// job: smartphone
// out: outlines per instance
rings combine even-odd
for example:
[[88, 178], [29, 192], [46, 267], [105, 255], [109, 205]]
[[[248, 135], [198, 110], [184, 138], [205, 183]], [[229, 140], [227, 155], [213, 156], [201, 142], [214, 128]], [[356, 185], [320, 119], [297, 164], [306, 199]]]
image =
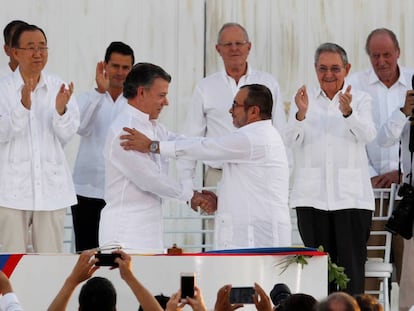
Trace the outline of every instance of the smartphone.
[[252, 304], [254, 303], [253, 298], [254, 293], [255, 295], [255, 289], [252, 287], [232, 287], [230, 293], [230, 303], [233, 304]]
[[99, 261], [94, 264], [97, 266], [107, 266], [116, 267], [120, 266], [115, 262], [115, 258], [120, 258], [121, 256], [120, 254], [114, 253], [99, 253], [95, 254], [95, 256]]
[[194, 298], [195, 275], [195, 274], [196, 273], [192, 272], [190, 273], [182, 273], [181, 272], [180, 277], [181, 299], [185, 299], [188, 297]]

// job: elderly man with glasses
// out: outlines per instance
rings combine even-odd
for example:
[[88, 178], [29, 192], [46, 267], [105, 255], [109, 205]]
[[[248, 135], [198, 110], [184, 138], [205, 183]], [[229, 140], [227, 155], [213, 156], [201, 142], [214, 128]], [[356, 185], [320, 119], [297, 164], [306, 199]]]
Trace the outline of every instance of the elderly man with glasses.
[[71, 97], [73, 90], [73, 83], [67, 85], [57, 77], [43, 72], [48, 59], [48, 49], [46, 36], [42, 29], [34, 25], [21, 25], [14, 33], [12, 39], [12, 52], [19, 65], [18, 69], [1, 81], [0, 86], [0, 246], [0, 252], [25, 253], [28, 242], [28, 233], [31, 228], [32, 243], [34, 252], [58, 252], [62, 250], [63, 242], [63, 230], [66, 207], [73, 205], [77, 201], [69, 167], [63, 150], [64, 144], [68, 142], [79, 127], [79, 114], [76, 102]]
[[[247, 61], [252, 45], [247, 32], [243, 26], [237, 23], [231, 22], [223, 25], [219, 31], [215, 48], [222, 59], [224, 68], [202, 79], [196, 86], [189, 104], [184, 129], [185, 134], [190, 136], [219, 137], [232, 132], [236, 129], [232, 124], [230, 116], [227, 112], [234, 98], [241, 86], [256, 83], [267, 86], [272, 93], [274, 104], [272, 114], [272, 123], [280, 132], [286, 124], [286, 118], [279, 84], [272, 74], [254, 69]], [[204, 187], [215, 187], [222, 177], [222, 164], [218, 161], [206, 161], [205, 165]], [[214, 223], [209, 219], [206, 223], [206, 228], [214, 228]], [[205, 241], [210, 242], [212, 237], [207, 236]]]

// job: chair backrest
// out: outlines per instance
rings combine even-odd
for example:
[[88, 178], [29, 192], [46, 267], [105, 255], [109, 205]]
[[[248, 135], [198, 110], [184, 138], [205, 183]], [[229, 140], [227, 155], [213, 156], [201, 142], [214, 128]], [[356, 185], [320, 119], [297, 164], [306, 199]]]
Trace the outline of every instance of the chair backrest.
[[394, 205], [396, 194], [396, 184], [392, 184], [391, 188], [374, 189], [374, 193], [376, 198], [376, 209], [372, 219], [372, 222], [370, 236], [367, 244], [368, 256], [368, 260], [375, 260], [387, 263], [391, 262], [390, 261], [391, 246], [392, 234], [384, 229], [385, 224], [390, 216], [391, 216]]

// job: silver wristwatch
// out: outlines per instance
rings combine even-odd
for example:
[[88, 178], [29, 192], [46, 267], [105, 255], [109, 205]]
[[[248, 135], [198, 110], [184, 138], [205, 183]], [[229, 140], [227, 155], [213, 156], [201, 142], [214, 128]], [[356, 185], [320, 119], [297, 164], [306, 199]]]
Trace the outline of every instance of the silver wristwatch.
[[157, 141], [152, 141], [150, 145], [150, 148], [149, 149], [151, 153], [156, 153], [159, 149], [159, 142]]

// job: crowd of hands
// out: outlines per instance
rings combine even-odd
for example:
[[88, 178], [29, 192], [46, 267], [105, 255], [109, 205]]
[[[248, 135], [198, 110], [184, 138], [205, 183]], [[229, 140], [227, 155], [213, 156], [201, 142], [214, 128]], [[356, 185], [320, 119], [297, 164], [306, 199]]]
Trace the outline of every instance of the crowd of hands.
[[[92, 277], [93, 275], [100, 267], [96, 265], [99, 259], [94, 256], [97, 250], [88, 250], [81, 253], [78, 260], [69, 276], [68, 276], [62, 289], [47, 311], [66, 310], [61, 307], [67, 305], [69, 299], [67, 295], [68, 291], [73, 291], [76, 286]], [[154, 305], [159, 306], [158, 311], [163, 310], [157, 301], [135, 277], [132, 270], [132, 261], [130, 255], [121, 250], [112, 251], [120, 256], [114, 259], [118, 266], [109, 269], [119, 269], [120, 276], [129, 286], [134, 293], [144, 310], [154, 310]], [[181, 298], [181, 289], [171, 295], [167, 305], [166, 310], [171, 311], [176, 311], [182, 309], [185, 305], [189, 305], [194, 311], [208, 311], [200, 288], [195, 285], [194, 290], [194, 297]], [[225, 285], [218, 290], [214, 311], [231, 311], [243, 307], [243, 304], [230, 304], [230, 295], [231, 285]], [[253, 299], [254, 303], [258, 311], [271, 311], [273, 307], [270, 298], [261, 287], [256, 283], [254, 284], [255, 292]], [[65, 302], [60, 298], [66, 298]]]
[[[78, 260], [69, 276], [67, 278], [62, 288], [49, 307], [48, 311], [66, 310], [71, 294], [78, 285], [92, 277], [93, 275], [100, 267], [96, 265], [99, 259], [95, 257], [96, 250], [87, 250], [80, 254]], [[132, 269], [132, 261], [130, 255], [121, 250], [116, 250], [112, 252], [120, 255], [115, 260], [119, 267], [112, 267], [109, 269], [118, 269], [121, 277], [131, 289], [144, 310], [149, 310], [162, 311], [163, 309], [155, 298], [138, 280], [134, 275]], [[181, 298], [181, 291], [179, 290], [171, 295], [167, 305], [166, 310], [171, 311], [176, 311], [182, 309], [185, 305], [189, 305], [194, 311], [208, 311], [200, 288], [196, 286], [194, 288], [194, 297]], [[214, 311], [231, 311], [243, 307], [243, 304], [230, 304], [230, 295], [231, 285], [226, 285], [218, 290]], [[270, 298], [260, 286], [254, 283], [255, 293], [253, 299], [255, 305], [258, 311], [271, 311], [273, 307]], [[0, 291], [5, 290], [0, 286]], [[9, 290], [11, 291], [11, 285]]]
[[[201, 289], [195, 285], [193, 297], [181, 298], [181, 289], [171, 295], [164, 309], [156, 299], [135, 276], [132, 270], [132, 259], [130, 255], [121, 250], [116, 250], [111, 253], [119, 255], [113, 260], [119, 267], [112, 267], [109, 269], [118, 269], [121, 277], [131, 289], [142, 309], [146, 311], [179, 311], [187, 305], [194, 311], [207, 311], [207, 307], [205, 303]], [[83, 251], [79, 256], [74, 268], [66, 279], [62, 287], [53, 300], [47, 310], [50, 311], [62, 311], [66, 310], [70, 299], [74, 291], [79, 284], [90, 279], [99, 268], [99, 259], [95, 255], [99, 252], [96, 249]], [[347, 305], [353, 307], [348, 310], [383, 310], [377, 300], [368, 295], [361, 295], [361, 302], [342, 292], [331, 294], [339, 296], [332, 296], [331, 303], [328, 308], [327, 300], [322, 308], [323, 303], [315, 309], [316, 305], [312, 307], [301, 305], [309, 310], [309, 308], [320, 310], [345, 310], [339, 307]], [[229, 284], [219, 288], [213, 311], [232, 311], [240, 308], [244, 306], [243, 304], [232, 304], [230, 301], [230, 293], [233, 286]], [[259, 284], [254, 283], [254, 288], [255, 292], [252, 298], [257, 311], [272, 311], [279, 310], [279, 307], [274, 307], [271, 299]], [[5, 295], [13, 292], [10, 281], [4, 273], [0, 270], [0, 295]], [[365, 309], [358, 306], [360, 304], [367, 306], [377, 306], [379, 307]], [[290, 306], [290, 310], [296, 310], [298, 305], [295, 307]], [[12, 310], [23, 310], [22, 308]], [[369, 299], [362, 297], [367, 296]]]

